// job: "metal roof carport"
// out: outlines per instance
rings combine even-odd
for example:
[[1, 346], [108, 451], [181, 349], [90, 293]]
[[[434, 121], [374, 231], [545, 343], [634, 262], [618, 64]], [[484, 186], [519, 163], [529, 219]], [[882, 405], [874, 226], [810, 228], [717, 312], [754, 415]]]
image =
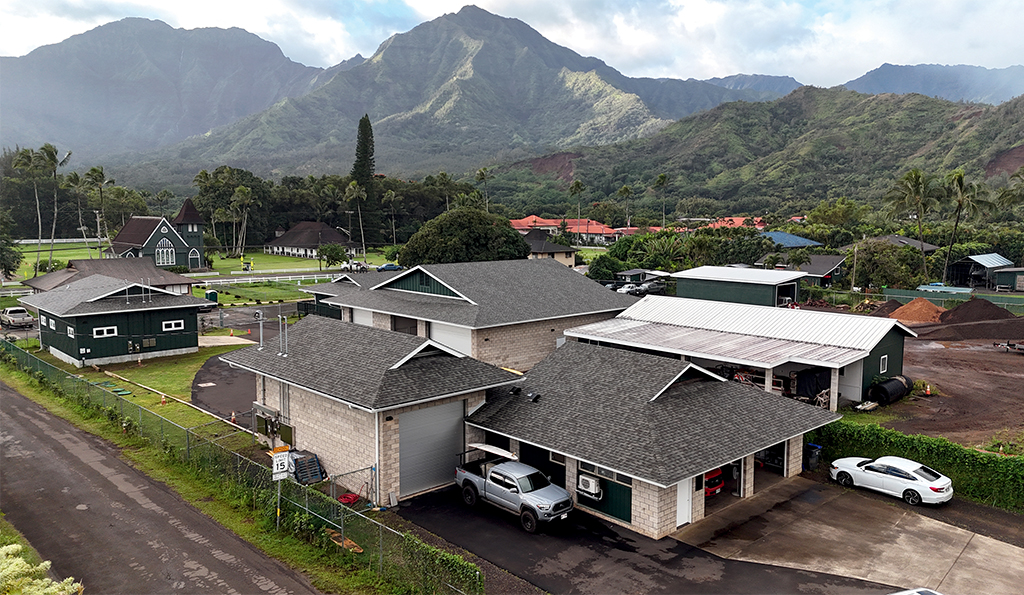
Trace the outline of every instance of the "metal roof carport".
[[615, 318], [566, 330], [565, 336], [584, 341], [676, 355], [688, 358], [701, 358], [722, 363], [765, 369], [765, 389], [771, 391], [772, 370], [788, 363], [825, 367], [833, 370], [829, 409], [836, 410], [838, 403], [839, 369], [864, 359], [895, 330], [907, 336], [917, 335], [895, 319], [806, 310], [794, 310], [761, 306], [658, 296], [647, 296]]

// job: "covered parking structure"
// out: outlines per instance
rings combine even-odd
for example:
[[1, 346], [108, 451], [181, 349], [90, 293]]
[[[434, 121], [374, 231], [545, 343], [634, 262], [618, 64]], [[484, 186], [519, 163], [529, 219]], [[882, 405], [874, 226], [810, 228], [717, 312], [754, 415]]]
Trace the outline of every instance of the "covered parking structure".
[[816, 311], [659, 296], [647, 296], [614, 318], [566, 330], [565, 337], [577, 341], [669, 356], [689, 361], [728, 377], [761, 387], [767, 391], [812, 400], [827, 397], [827, 406], [832, 412], [838, 409], [840, 399], [861, 402], [875, 378], [902, 374], [904, 338], [917, 335], [895, 319]]

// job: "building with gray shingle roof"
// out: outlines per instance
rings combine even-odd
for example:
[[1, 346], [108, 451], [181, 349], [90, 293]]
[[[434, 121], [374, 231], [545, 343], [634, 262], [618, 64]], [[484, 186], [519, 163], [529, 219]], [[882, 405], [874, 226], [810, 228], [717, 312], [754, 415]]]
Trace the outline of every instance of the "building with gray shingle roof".
[[314, 285], [303, 290], [315, 295], [317, 312], [359, 324], [403, 331], [430, 338], [460, 352], [495, 365], [522, 370], [528, 369], [553, 350], [564, 329], [613, 317], [637, 301], [636, 297], [613, 292], [550, 259], [422, 265], [392, 274], [373, 272], [340, 276], [334, 283]]
[[524, 236], [524, 238], [530, 246], [530, 259], [541, 259], [546, 258], [553, 259], [566, 266], [571, 267], [575, 265], [575, 254], [579, 249], [569, 246], [565, 246], [548, 241], [551, 237], [546, 230], [540, 229], [531, 229]]
[[464, 415], [482, 401], [486, 390], [518, 382], [521, 376], [462, 355], [427, 338], [351, 324], [319, 316], [309, 316], [289, 328], [286, 338], [273, 345], [253, 346], [220, 356], [229, 365], [256, 373], [257, 410], [285, 425], [293, 447], [316, 453], [332, 476], [374, 466], [378, 471], [379, 486], [374, 486], [380, 497], [392, 492], [401, 498], [451, 481], [458, 454], [464, 450]]
[[198, 309], [209, 302], [189, 295], [182, 295], [141, 283], [95, 274], [45, 292], [23, 297], [19, 301], [39, 314], [41, 344], [55, 357], [78, 366], [111, 364], [198, 351]]
[[51, 290], [93, 275], [102, 275], [113, 278], [140, 282], [150, 286], [181, 294], [191, 294], [193, 279], [156, 267], [151, 259], [141, 258], [124, 258], [122, 259], [82, 259], [70, 260], [66, 268], [48, 273], [31, 279], [27, 279], [23, 283], [38, 292]]
[[[479, 435], [506, 437], [525, 463], [537, 466], [553, 477], [563, 478], [566, 489], [575, 490], [578, 505], [654, 538], [664, 537], [682, 524], [698, 520], [704, 515], [702, 474], [741, 460], [750, 475], [756, 474], [754, 453], [775, 451], [783, 462], [782, 475], [791, 476], [801, 472], [802, 434], [840, 418], [837, 414], [734, 382], [729, 382], [691, 363], [678, 359], [569, 341], [528, 372], [516, 388], [488, 390], [487, 402], [466, 419]], [[600, 488], [600, 498], [591, 497], [580, 485], [592, 486], [595, 481]], [[649, 506], [650, 501], [667, 503], [661, 506]], [[579, 475], [591, 478], [581, 483]], [[747, 490], [753, 491], [752, 476]]]
[[325, 244], [335, 244], [345, 247], [351, 256], [357, 254], [357, 244], [351, 241], [349, 237], [336, 229], [322, 222], [305, 221], [297, 224], [287, 231], [266, 244], [264, 248], [265, 253], [305, 258], [318, 258], [318, 247]]
[[111, 247], [105, 251], [108, 258], [151, 258], [158, 267], [182, 266], [194, 271], [204, 267], [204, 244], [203, 235], [205, 225], [201, 216], [190, 199], [186, 199], [176, 218], [171, 222], [161, 216], [133, 216], [111, 241]]

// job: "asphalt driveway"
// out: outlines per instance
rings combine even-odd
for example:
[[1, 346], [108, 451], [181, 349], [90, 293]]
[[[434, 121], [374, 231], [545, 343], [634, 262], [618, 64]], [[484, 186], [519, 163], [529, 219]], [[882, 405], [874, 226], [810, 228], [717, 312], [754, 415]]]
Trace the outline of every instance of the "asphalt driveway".
[[833, 595], [843, 593], [890, 593], [897, 590], [888, 585], [820, 572], [812, 572], [724, 558], [671, 538], [652, 540], [575, 510], [564, 523], [546, 526], [536, 535], [527, 534], [519, 527], [518, 518], [482, 503], [474, 509], [465, 509], [454, 487], [422, 495], [402, 503], [397, 512], [406, 519], [551, 593], [825, 593]]

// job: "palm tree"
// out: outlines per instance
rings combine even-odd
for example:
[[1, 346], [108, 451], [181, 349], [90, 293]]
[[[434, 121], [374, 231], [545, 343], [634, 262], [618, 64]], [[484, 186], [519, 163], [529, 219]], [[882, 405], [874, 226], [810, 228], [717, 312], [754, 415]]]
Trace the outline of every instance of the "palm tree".
[[793, 267], [795, 270], [800, 271], [802, 265], [810, 263], [811, 259], [806, 250], [801, 249], [791, 251], [787, 255], [787, 264]]
[[1020, 167], [1009, 179], [1009, 184], [1000, 193], [998, 199], [999, 205], [1008, 208], [1012, 208], [1024, 202], [1024, 167]]
[[449, 211], [449, 198], [451, 185], [453, 181], [449, 174], [441, 170], [435, 178], [435, 183], [438, 188], [440, 188], [445, 198], [446, 205], [445, 210]]
[[955, 241], [959, 223], [962, 216], [966, 219], [974, 218], [982, 209], [990, 205], [988, 198], [988, 189], [982, 184], [976, 182], [966, 183], [963, 169], [956, 169], [947, 175], [945, 180], [948, 194], [956, 207], [956, 213], [954, 227], [948, 245], [942, 273], [942, 284], [946, 283], [949, 258]]
[[366, 254], [365, 239], [361, 214], [361, 203], [366, 199], [367, 195], [366, 190], [361, 187], [354, 179], [345, 190], [345, 198], [351, 205], [352, 201], [356, 204], [360, 230], [360, 235], [362, 254], [365, 259]]
[[489, 212], [489, 199], [487, 191], [487, 180], [494, 176], [486, 167], [482, 167], [476, 172], [475, 179], [478, 182], [482, 182], [483, 186], [483, 193], [485, 208], [485, 212]]
[[569, 187], [570, 200], [574, 198], [578, 201], [578, 205], [577, 222], [576, 226], [577, 232], [577, 243], [582, 244], [581, 235], [579, 232], [579, 228], [581, 217], [581, 201], [580, 196], [584, 191], [586, 187], [578, 180], [574, 180]]
[[115, 180], [106, 178], [104, 171], [102, 166], [93, 166], [85, 175], [91, 188], [97, 189], [99, 195], [100, 209], [100, 214], [103, 225], [103, 237], [107, 239], [109, 244], [109, 236], [105, 212], [103, 193], [103, 187], [115, 184]]
[[58, 213], [58, 192], [60, 185], [58, 179], [57, 169], [66, 165], [72, 154], [69, 150], [62, 159], [59, 157], [59, 153], [56, 147], [50, 143], [45, 143], [39, 150], [38, 155], [41, 160], [41, 164], [52, 178], [54, 187], [53, 216], [51, 231], [51, 237], [48, 268], [52, 271], [53, 265], [53, 252]]
[[251, 190], [245, 186], [238, 186], [235, 191], [232, 197], [232, 207], [240, 216], [239, 230], [237, 235], [236, 248], [236, 252], [239, 257], [244, 255], [248, 212], [253, 204], [253, 199]]
[[42, 236], [42, 226], [40, 202], [38, 195], [38, 176], [40, 169], [40, 160], [36, 151], [27, 148], [20, 150], [16, 153], [12, 162], [12, 167], [31, 177], [33, 185], [37, 214], [38, 229], [37, 254], [36, 262], [33, 271], [33, 278], [38, 274]]
[[88, 187], [88, 181], [77, 172], [72, 171], [65, 177], [64, 186], [72, 191], [77, 200], [77, 206], [79, 226], [91, 260], [93, 256], [88, 244], [87, 231], [87, 227], [84, 223], [82, 213], [82, 204], [81, 199], [83, 195], [86, 195]]
[[915, 212], [917, 219], [918, 233], [922, 257], [922, 274], [927, 280], [927, 262], [923, 247], [923, 216], [934, 207], [944, 192], [939, 178], [931, 174], [927, 174], [917, 168], [913, 168], [897, 181], [885, 196], [885, 200], [890, 210], [894, 215], [910, 210]]
[[392, 217], [392, 244], [397, 246], [395, 219], [396, 221], [396, 203], [400, 203], [403, 198], [402, 196], [398, 195], [392, 190], [387, 190], [382, 199], [383, 204], [390, 206]]
[[774, 270], [779, 263], [783, 262], [783, 258], [780, 254], [776, 253], [766, 255], [763, 260], [764, 268]]
[[630, 226], [629, 203], [629, 199], [633, 191], [628, 185], [624, 185], [617, 191], [617, 195], [625, 199], [626, 203], [626, 227], [629, 228]]

